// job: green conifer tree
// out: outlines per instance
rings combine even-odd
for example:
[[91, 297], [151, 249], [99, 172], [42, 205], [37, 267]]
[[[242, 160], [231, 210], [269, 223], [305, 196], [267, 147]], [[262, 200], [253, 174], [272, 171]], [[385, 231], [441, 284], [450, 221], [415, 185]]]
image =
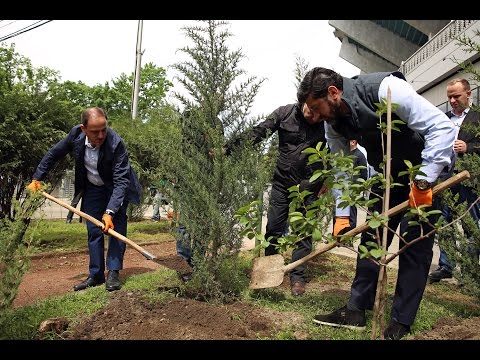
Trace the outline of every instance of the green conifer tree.
[[233, 215], [240, 206], [258, 197], [263, 191], [272, 174], [273, 161], [265, 161], [264, 149], [254, 148], [249, 144], [227, 156], [224, 149], [229, 140], [260, 120], [249, 115], [255, 97], [263, 80], [252, 76], [243, 78], [246, 72], [238, 67], [244, 56], [240, 50], [230, 51], [226, 41], [232, 35], [226, 28], [228, 21], [204, 21], [198, 26], [183, 27], [186, 37], [194, 43], [179, 50], [190, 58], [173, 66], [180, 75], [176, 78], [186, 90], [186, 95], [175, 91], [175, 96], [181, 104], [181, 120], [182, 138], [175, 151], [179, 154], [170, 163], [175, 184], [172, 199], [179, 223], [185, 226], [193, 244], [195, 272], [191, 283], [199, 297], [227, 300], [236, 295], [248, 281], [242, 272], [236, 271], [233, 267], [243, 240]]

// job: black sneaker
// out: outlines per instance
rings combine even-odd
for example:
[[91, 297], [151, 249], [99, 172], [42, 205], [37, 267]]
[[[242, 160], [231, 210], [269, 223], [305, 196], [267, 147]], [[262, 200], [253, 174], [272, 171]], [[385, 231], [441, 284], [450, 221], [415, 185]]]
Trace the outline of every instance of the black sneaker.
[[348, 310], [346, 306], [345, 306], [329, 314], [323, 315], [316, 315], [313, 320], [317, 324], [326, 325], [336, 327], [341, 327], [350, 329], [355, 330], [365, 330], [366, 321], [365, 312], [363, 311], [358, 311]]
[[433, 283], [438, 282], [443, 279], [450, 278], [452, 278], [452, 273], [444, 269], [439, 267], [438, 269], [432, 272], [428, 275], [428, 279], [430, 284]]
[[388, 340], [399, 340], [405, 336], [406, 335], [410, 333], [410, 326], [399, 323], [392, 319], [389, 325], [384, 332], [384, 338]]

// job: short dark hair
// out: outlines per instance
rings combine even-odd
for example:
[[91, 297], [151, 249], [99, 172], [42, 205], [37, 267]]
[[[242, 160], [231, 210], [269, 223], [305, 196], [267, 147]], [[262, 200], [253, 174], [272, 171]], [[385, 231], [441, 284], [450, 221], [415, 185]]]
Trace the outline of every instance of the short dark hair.
[[93, 116], [100, 116], [105, 117], [106, 120], [108, 120], [107, 114], [106, 114], [105, 110], [99, 107], [91, 107], [84, 110], [81, 115], [81, 123], [85, 126], [87, 126], [88, 120]]
[[315, 67], [307, 72], [300, 84], [297, 93], [297, 99], [299, 103], [305, 103], [307, 98], [311, 95], [315, 99], [325, 97], [328, 91], [328, 87], [332, 85], [343, 91], [343, 77], [334, 71], [332, 70], [321, 67]]

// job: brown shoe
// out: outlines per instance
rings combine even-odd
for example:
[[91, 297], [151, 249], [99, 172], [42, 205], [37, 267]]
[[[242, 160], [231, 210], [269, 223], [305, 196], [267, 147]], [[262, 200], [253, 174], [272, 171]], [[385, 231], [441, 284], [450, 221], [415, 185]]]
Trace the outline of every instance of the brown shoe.
[[291, 285], [291, 292], [293, 296], [300, 296], [304, 294], [305, 290], [305, 283], [301, 281], [294, 281]]

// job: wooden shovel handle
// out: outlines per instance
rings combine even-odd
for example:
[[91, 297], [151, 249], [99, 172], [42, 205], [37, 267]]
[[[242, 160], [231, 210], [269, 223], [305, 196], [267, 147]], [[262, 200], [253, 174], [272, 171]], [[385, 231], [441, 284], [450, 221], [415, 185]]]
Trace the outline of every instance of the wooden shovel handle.
[[[336, 241], [326, 244], [320, 244], [320, 246], [308, 255], [285, 266], [284, 271], [286, 272], [295, 268], [299, 265], [319, 255], [332, 249], [338, 245], [340, 241]], [[448, 188], [461, 182], [469, 178], [470, 175], [467, 169], [457, 174], [438, 184], [432, 189], [433, 195], [441, 192]], [[391, 217], [401, 212], [409, 207], [409, 200], [407, 200], [386, 211], [386, 216]], [[347, 232], [342, 236], [354, 236], [363, 232], [369, 228], [368, 222], [364, 222], [364, 223]]]
[[[45, 192], [42, 192], [42, 195], [47, 198], [62, 206], [96, 225], [102, 229], [104, 228], [104, 224], [100, 221], [92, 216], [81, 211]], [[156, 257], [131, 240], [119, 233], [112, 229], [108, 229], [108, 234], [129, 245], [139, 252], [149, 260], [154, 260]]]

